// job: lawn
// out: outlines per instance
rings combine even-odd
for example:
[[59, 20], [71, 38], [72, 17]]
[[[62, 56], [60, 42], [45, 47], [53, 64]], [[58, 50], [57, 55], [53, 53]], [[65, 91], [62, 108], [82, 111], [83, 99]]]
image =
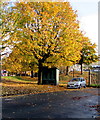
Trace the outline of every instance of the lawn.
[[33, 78], [21, 76], [21, 77], [16, 76], [12, 77], [14, 76], [9, 76], [7, 77], [2, 77], [2, 96], [18, 95], [25, 94], [34, 94], [39, 93], [50, 92], [59, 91], [63, 91], [67, 89], [64, 87], [57, 86], [51, 85], [37, 85], [37, 78]]
[[[2, 77], [2, 83], [0, 84], [2, 88], [0, 92], [2, 91], [2, 96], [10, 96], [15, 95], [30, 94], [35, 94], [39, 93], [52, 92], [63, 91], [70, 90], [68, 91], [76, 90], [80, 90], [78, 89], [67, 89], [67, 87], [66, 87], [69, 80], [73, 78], [72, 73], [68, 76], [60, 75], [60, 77], [59, 86], [51, 85], [39, 85], [37, 84], [38, 80], [37, 82], [37, 77], [32, 78], [28, 76], [6, 76]], [[82, 75], [81, 75], [77, 73], [75, 73], [75, 77], [77, 76], [84, 77], [85, 79], [89, 78], [87, 76], [87, 73], [86, 73]], [[92, 83], [92, 87], [98, 87], [97, 85], [93, 84]], [[81, 90], [83, 89], [85, 88], [81, 88]]]

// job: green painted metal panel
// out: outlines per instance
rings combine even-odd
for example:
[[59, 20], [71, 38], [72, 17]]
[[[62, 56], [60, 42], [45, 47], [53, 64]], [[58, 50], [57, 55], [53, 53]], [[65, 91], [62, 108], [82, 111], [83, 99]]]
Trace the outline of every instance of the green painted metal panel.
[[57, 68], [53, 68], [43, 67], [42, 72], [42, 84], [52, 84], [57, 85], [58, 83], [57, 76], [60, 74], [57, 74]]

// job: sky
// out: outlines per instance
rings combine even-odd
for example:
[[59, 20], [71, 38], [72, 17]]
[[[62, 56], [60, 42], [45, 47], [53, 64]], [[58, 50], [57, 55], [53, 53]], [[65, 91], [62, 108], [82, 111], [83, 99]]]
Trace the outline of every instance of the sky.
[[92, 43], [96, 43], [98, 46], [98, 3], [100, 0], [66, 0], [69, 1], [71, 5], [74, 10], [77, 10], [78, 18], [78, 19], [80, 22], [80, 26], [81, 30], [86, 34], [84, 35], [90, 38], [88, 39], [90, 39]]

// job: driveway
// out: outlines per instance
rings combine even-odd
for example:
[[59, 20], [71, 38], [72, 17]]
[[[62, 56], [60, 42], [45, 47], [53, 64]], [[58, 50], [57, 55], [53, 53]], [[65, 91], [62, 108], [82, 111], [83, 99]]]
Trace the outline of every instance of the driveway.
[[33, 118], [70, 118], [96, 118], [100, 117], [100, 113], [99, 115], [100, 109], [100, 105], [99, 102], [98, 104], [100, 97], [98, 93], [98, 89], [97, 88], [93, 88], [91, 89], [74, 90], [72, 91], [65, 91], [50, 93], [44, 93], [29, 95], [12, 97], [4, 98], [2, 100], [2, 118], [22, 118], [26, 119]]

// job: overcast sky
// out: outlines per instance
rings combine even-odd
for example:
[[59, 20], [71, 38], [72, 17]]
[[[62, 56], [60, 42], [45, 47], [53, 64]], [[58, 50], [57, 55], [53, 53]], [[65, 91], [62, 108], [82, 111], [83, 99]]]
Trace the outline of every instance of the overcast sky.
[[74, 10], [77, 10], [78, 18], [78, 19], [80, 22], [80, 24], [81, 30], [85, 32], [86, 36], [88, 36], [91, 40], [92, 42], [97, 44], [98, 46], [98, 1], [100, 0], [67, 0], [69, 1], [71, 5]]

